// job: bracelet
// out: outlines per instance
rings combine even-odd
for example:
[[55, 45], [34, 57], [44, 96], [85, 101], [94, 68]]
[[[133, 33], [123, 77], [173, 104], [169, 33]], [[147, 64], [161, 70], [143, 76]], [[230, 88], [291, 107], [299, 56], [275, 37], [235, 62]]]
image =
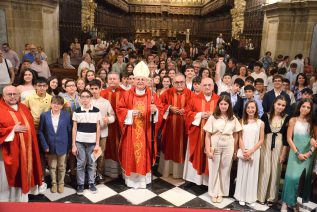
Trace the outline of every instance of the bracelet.
[[298, 151], [294, 153], [296, 154], [295, 155], [298, 157], [301, 153]]

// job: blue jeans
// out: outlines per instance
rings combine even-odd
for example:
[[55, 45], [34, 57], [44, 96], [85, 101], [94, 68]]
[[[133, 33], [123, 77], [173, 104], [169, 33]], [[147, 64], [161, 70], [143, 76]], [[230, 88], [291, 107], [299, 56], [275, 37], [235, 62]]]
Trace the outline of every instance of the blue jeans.
[[77, 150], [78, 150], [77, 159], [77, 184], [80, 185], [84, 185], [85, 179], [85, 168], [87, 164], [88, 179], [88, 183], [90, 184], [94, 184], [95, 173], [96, 171], [96, 163], [92, 161], [91, 155], [93, 151], [96, 144], [94, 143], [84, 143], [76, 142]]

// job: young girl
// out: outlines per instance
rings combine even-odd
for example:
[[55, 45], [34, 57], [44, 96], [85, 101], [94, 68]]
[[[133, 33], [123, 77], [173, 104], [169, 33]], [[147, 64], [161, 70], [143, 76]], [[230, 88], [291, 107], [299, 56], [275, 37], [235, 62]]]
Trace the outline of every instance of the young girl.
[[85, 83], [88, 84], [89, 84], [90, 81], [96, 78], [95, 72], [90, 70], [89, 70], [86, 75], [85, 79]]
[[27, 70], [22, 71], [20, 75], [19, 83], [19, 87], [18, 85], [17, 88], [20, 94], [21, 102], [24, 102], [27, 96], [31, 95], [35, 93], [34, 85], [36, 80], [36, 76], [33, 70], [29, 69], [25, 69]]
[[297, 205], [298, 190], [299, 180], [303, 172], [305, 172], [305, 178], [303, 188], [303, 202], [307, 202], [309, 198], [311, 189], [311, 181], [314, 156], [315, 147], [311, 146], [312, 143], [316, 142], [313, 137], [317, 135], [317, 130], [316, 126], [313, 130], [312, 117], [312, 112], [313, 104], [310, 99], [302, 99], [299, 103], [297, 107], [293, 118], [290, 119], [288, 128], [287, 133], [287, 140], [289, 145], [291, 149], [289, 155], [282, 196], [283, 205], [282, 206], [281, 211], [287, 211], [288, 206], [295, 208], [295, 211], [299, 211]]
[[275, 100], [271, 108], [270, 113], [264, 114], [261, 118], [265, 125], [265, 142], [262, 146], [260, 152], [261, 152], [260, 163], [260, 172], [258, 186], [258, 200], [262, 203], [267, 202], [270, 207], [277, 199], [278, 197], [278, 191], [280, 180], [282, 165], [285, 160], [287, 154], [288, 146], [286, 137], [287, 125], [290, 117], [286, 115], [285, 110], [287, 103], [285, 97], [280, 95]]
[[85, 89], [86, 85], [85, 80], [81, 78], [79, 78], [78, 80], [77, 78], [76, 85], [77, 89], [78, 93], [79, 93]]
[[238, 132], [242, 129], [240, 124], [236, 117], [233, 114], [233, 112], [230, 97], [224, 95], [219, 98], [214, 114], [209, 117], [203, 129], [206, 131], [205, 144], [206, 153], [208, 157], [209, 177], [208, 188], [208, 192], [211, 197], [212, 202], [217, 203], [221, 203], [223, 196], [229, 196], [230, 172], [232, 163], [232, 159], [237, 146], [238, 138]]
[[52, 76], [48, 78], [48, 88], [47, 93], [53, 96], [57, 96], [59, 94], [59, 90], [60, 90], [58, 86], [58, 78], [56, 76]]
[[254, 207], [257, 199], [258, 177], [259, 172], [260, 152], [259, 148], [260, 148], [264, 141], [264, 124], [258, 117], [258, 112], [257, 103], [253, 100], [249, 100], [246, 104], [243, 114], [242, 123], [242, 131], [239, 135], [239, 148], [237, 155], [239, 159], [238, 164], [238, 168], [237, 175], [235, 192], [234, 197], [238, 200], [240, 205], [245, 205], [245, 202], [249, 203], [251, 207]]
[[157, 95], [158, 97], [165, 91], [170, 88], [171, 88], [172, 83], [171, 83], [172, 81], [170, 77], [168, 76], [164, 76], [162, 79], [162, 88], [158, 90], [157, 91]]
[[295, 82], [295, 86], [293, 91], [296, 101], [299, 101], [301, 99], [302, 93], [301, 94], [302, 89], [307, 88], [309, 83], [309, 82], [305, 74], [303, 73], [299, 73], [296, 78]]
[[52, 182], [51, 193], [64, 193], [64, 180], [66, 168], [65, 164], [66, 160], [66, 155], [71, 142], [71, 123], [70, 114], [65, 111], [61, 110], [64, 104], [64, 99], [59, 96], [53, 96], [51, 102], [51, 109], [47, 112], [42, 113], [40, 117], [39, 134], [39, 140], [46, 154], [47, 159]]

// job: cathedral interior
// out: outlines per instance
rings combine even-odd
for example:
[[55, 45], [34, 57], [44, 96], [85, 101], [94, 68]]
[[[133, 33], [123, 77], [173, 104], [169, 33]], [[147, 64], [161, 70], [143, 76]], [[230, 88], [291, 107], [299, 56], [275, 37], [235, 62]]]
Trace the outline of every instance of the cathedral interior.
[[[255, 48], [247, 52], [243, 48], [234, 55], [240, 62], [249, 57], [258, 59], [264, 56], [265, 52], [270, 51], [274, 59], [280, 54], [294, 56], [299, 53], [310, 57], [313, 66], [317, 67], [317, 0], [0, 0], [0, 43], [9, 43], [21, 58], [25, 43], [33, 43], [43, 48], [48, 56], [48, 64], [58, 63], [64, 52], [67, 52], [74, 38], [78, 38], [82, 46], [88, 38], [100, 38], [107, 41], [125, 38], [131, 41], [138, 39], [151, 39], [169, 41], [184, 40], [188, 39], [192, 42], [215, 42], [217, 37], [221, 33], [225, 42], [239, 41], [233, 48], [239, 48], [239, 42], [252, 42]], [[228, 198], [221, 206], [211, 204], [210, 200], [206, 200], [207, 187], [198, 186], [188, 189], [182, 180], [156, 178], [154, 182], [154, 188], [149, 188], [142, 192], [134, 191], [125, 187], [121, 179], [113, 181], [109, 180], [98, 189], [107, 193], [107, 198], [101, 195], [93, 197], [88, 195], [78, 198], [75, 193], [74, 189], [67, 188], [64, 196], [57, 197], [48, 192], [43, 195], [31, 197], [30, 201], [95, 203], [106, 204], [125, 204], [154, 206], [234, 209], [235, 210], [253, 210], [248, 207], [241, 207], [232, 198]], [[316, 210], [317, 204], [312, 202], [302, 206], [303, 211]], [[258, 211], [278, 211], [280, 206], [270, 208], [259, 205]], [[179, 199], [175, 198], [170, 190], [180, 191], [183, 196]], [[316, 202], [316, 189], [314, 189], [314, 202]]]
[[280, 54], [294, 56], [299, 53], [310, 56], [312, 64], [316, 67], [317, 49], [317, 28], [316, 24], [317, 20], [317, 2], [312, 0], [303, 0], [299, 1], [291, 0], [75, 0], [2, 0], [0, 4], [0, 43], [7, 42], [21, 55], [25, 44], [32, 42], [44, 48], [49, 58], [49, 63], [54, 63], [67, 49], [75, 37], [79, 38], [81, 45], [85, 43], [86, 39], [99, 37], [105, 40], [110, 40], [125, 37], [132, 40], [136, 38], [159, 38], [167, 40], [184, 40], [188, 33], [191, 41], [214, 41], [219, 33], [223, 34], [224, 39], [229, 42], [233, 39], [252, 41], [255, 48], [251, 57], [258, 59], [267, 51], [271, 51], [273, 58]]

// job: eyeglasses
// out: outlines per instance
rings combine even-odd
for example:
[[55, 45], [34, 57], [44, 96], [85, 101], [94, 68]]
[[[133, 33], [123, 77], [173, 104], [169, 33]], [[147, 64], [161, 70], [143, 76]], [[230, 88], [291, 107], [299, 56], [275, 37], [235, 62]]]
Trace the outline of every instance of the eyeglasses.
[[36, 87], [43, 88], [47, 87], [49, 85], [45, 84], [39, 84], [37, 85], [36, 86]]
[[66, 85], [66, 87], [76, 87], [76, 85], [74, 84], [70, 84], [72, 85]]
[[20, 95], [17, 93], [8, 93], [4, 95], [11, 97], [16, 97]]
[[182, 85], [186, 82], [184, 81], [174, 81], [174, 84], [177, 85]]
[[91, 98], [88, 94], [87, 96], [85, 95], [79, 97], [82, 99], [87, 99]]

